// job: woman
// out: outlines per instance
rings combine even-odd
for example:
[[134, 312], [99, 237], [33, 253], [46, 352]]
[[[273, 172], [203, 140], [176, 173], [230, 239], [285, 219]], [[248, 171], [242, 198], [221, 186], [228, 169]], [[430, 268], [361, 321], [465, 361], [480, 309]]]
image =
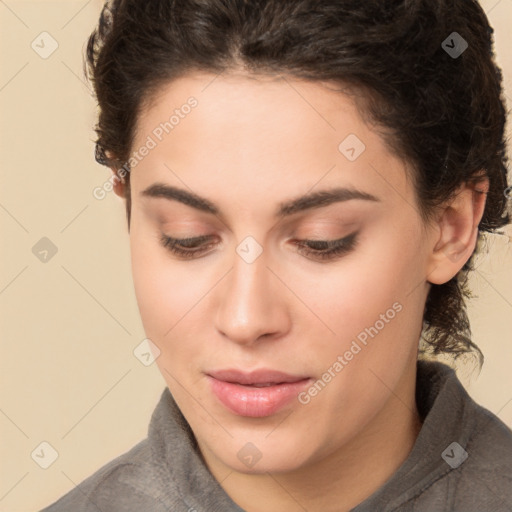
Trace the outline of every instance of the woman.
[[493, 232], [509, 222], [501, 74], [493, 60], [492, 31], [478, 2], [466, 0], [351, 1], [347, 0], [115, 0], [106, 4], [97, 29], [89, 39], [87, 61], [100, 107], [96, 160], [112, 168], [114, 192], [125, 199], [136, 295], [149, 346], [167, 385], [150, 423], [148, 438], [105, 466], [45, 511], [349, 511], [504, 511], [512, 509], [512, 431], [494, 415], [473, 402], [449, 366], [426, 359], [427, 354], [481, 354], [473, 342], [465, 309], [466, 279], [484, 232]]

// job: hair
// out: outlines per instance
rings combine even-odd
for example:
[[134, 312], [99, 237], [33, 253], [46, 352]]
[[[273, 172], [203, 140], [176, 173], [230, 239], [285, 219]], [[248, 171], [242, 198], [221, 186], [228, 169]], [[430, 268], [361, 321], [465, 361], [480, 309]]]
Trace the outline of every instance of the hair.
[[[443, 284], [431, 286], [424, 309], [421, 356], [447, 354], [455, 359], [464, 353], [477, 354], [481, 368], [484, 355], [472, 340], [465, 299], [472, 297], [467, 280], [485, 236], [510, 222], [507, 200], [507, 158], [504, 134], [506, 115], [502, 90], [502, 74], [494, 59], [493, 29], [478, 2], [470, 0], [270, 0], [113, 0], [105, 3], [97, 27], [89, 37], [84, 72], [93, 85], [99, 108], [99, 117], [96, 129], [96, 161], [116, 171], [128, 162], [139, 115], [162, 86], [195, 71], [217, 74], [242, 69], [255, 75], [285, 75], [298, 79], [338, 84], [353, 93], [361, 116], [379, 129], [384, 140], [395, 154], [410, 164], [419, 213], [425, 222], [431, 220], [437, 207], [454, 197], [459, 186], [489, 178], [489, 190], [474, 252], [455, 277]], [[460, 56], [450, 55], [443, 45], [454, 46], [453, 37], [462, 37], [468, 45]], [[126, 213], [130, 230], [130, 177], [128, 172], [125, 185]]]

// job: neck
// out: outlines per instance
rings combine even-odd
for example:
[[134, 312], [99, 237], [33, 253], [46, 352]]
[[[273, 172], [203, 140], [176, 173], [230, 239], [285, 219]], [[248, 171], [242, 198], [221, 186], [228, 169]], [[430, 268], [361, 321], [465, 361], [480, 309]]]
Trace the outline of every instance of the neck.
[[202, 450], [209, 469], [231, 499], [247, 512], [276, 512], [284, 510], [291, 512], [315, 511], [330, 512], [348, 512], [367, 498], [383, 485], [394, 474], [411, 452], [421, 427], [421, 422], [415, 402], [416, 364], [411, 364], [411, 370], [403, 378], [384, 406], [369, 424], [356, 435], [350, 442], [320, 461], [287, 473], [244, 474], [231, 471], [217, 462], [208, 451]]

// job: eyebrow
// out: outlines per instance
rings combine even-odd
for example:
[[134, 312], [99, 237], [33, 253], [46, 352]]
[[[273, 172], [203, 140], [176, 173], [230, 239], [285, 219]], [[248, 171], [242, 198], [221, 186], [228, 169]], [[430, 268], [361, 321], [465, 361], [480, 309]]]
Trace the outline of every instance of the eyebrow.
[[[300, 212], [316, 208], [324, 207], [337, 202], [345, 202], [351, 200], [362, 200], [378, 202], [380, 201], [376, 196], [353, 188], [347, 188], [339, 187], [335, 188], [313, 192], [279, 204], [275, 216], [281, 218]], [[155, 198], [163, 198], [177, 201], [201, 211], [214, 215], [218, 215], [220, 211], [216, 205], [207, 199], [186, 190], [160, 183], [155, 183], [141, 192], [141, 196]]]

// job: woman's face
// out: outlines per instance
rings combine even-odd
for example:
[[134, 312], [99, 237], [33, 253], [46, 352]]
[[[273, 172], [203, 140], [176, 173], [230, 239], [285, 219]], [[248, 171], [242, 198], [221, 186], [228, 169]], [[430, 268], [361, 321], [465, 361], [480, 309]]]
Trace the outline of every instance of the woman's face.
[[[428, 242], [417, 208], [409, 171], [364, 122], [348, 97], [320, 84], [286, 78], [278, 80], [239, 76], [191, 75], [172, 82], [141, 114], [133, 149], [139, 153], [131, 174], [131, 251], [135, 290], [146, 334], [160, 350], [157, 365], [198, 440], [203, 454], [238, 472], [287, 471], [303, 467], [337, 451], [366, 429], [414, 379], [417, 350], [429, 282]], [[188, 244], [189, 257], [173, 253], [164, 238], [204, 238]], [[338, 253], [327, 254], [325, 241], [342, 240]], [[186, 243], [177, 247], [187, 251]]]

